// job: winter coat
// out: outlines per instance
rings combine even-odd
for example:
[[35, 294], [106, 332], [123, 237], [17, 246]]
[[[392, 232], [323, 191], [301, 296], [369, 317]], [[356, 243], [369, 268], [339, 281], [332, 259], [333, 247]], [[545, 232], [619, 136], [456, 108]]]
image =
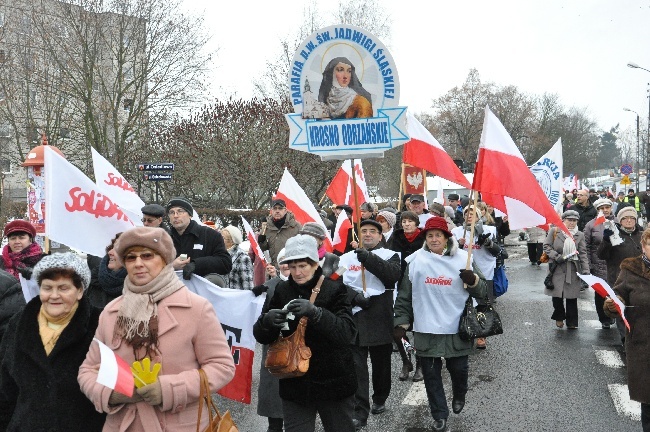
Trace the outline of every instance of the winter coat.
[[[79, 369], [78, 380], [82, 390], [98, 411], [108, 413], [103, 431], [148, 432], [163, 432], [196, 431], [200, 390], [199, 367], [205, 371], [209, 380], [211, 392], [215, 392], [230, 382], [234, 375], [235, 369], [233, 358], [222, 327], [211, 304], [205, 299], [183, 287], [160, 301], [158, 305], [158, 349], [160, 354], [151, 359], [152, 364], [157, 361], [163, 366], [158, 376], [162, 389], [162, 405], [154, 407], [143, 401], [134, 404], [108, 405], [112, 390], [96, 382], [100, 359], [99, 344], [92, 344], [85, 360]], [[123, 295], [106, 306], [100, 317], [96, 337], [110, 348], [130, 365], [135, 360], [132, 346], [118, 338], [114, 338], [114, 330]], [[201, 431], [207, 426], [208, 414], [203, 410]]]
[[553, 291], [545, 288], [544, 294], [554, 297], [574, 299], [579, 296], [582, 285], [582, 281], [576, 273], [585, 274], [589, 274], [589, 263], [588, 259], [584, 233], [578, 231], [574, 237], [575, 242], [578, 255], [578, 261], [569, 260], [559, 263], [556, 260], [562, 256], [564, 242], [568, 235], [557, 227], [549, 230], [547, 237], [543, 245], [543, 249], [549, 257], [549, 265], [552, 261], [557, 264], [552, 277], [554, 287]]
[[[473, 341], [463, 341], [458, 334], [438, 334], [414, 332], [414, 346], [419, 357], [443, 357], [447, 358], [465, 356], [474, 353]], [[412, 289], [412, 285], [407, 272], [404, 276], [395, 304], [394, 326], [401, 326], [412, 325], [414, 319]], [[473, 264], [473, 271], [480, 277], [476, 286], [466, 288], [470, 296], [479, 299], [484, 299], [487, 295], [487, 284], [483, 275], [475, 264]], [[458, 250], [458, 243], [454, 237], [450, 237], [448, 241], [448, 249], [444, 256], [454, 256]], [[421, 248], [428, 251], [426, 243]]]
[[613, 287], [617, 279], [622, 261], [628, 258], [640, 256], [642, 252], [641, 243], [642, 228], [637, 225], [632, 233], [628, 233], [621, 229], [620, 225], [616, 224], [619, 230], [619, 234], [624, 243], [613, 247], [609, 238], [603, 240], [598, 248], [597, 256], [606, 262], [607, 266], [607, 283]]
[[[356, 345], [367, 347], [393, 343], [392, 331], [393, 327], [393, 297], [396, 283], [399, 278], [401, 271], [399, 254], [395, 253], [389, 260], [382, 259], [371, 252], [364, 265], [366, 271], [377, 277], [383, 284], [386, 290], [383, 294], [369, 297], [369, 306], [353, 315], [358, 334], [356, 341]], [[348, 286], [348, 298], [352, 306], [356, 306], [354, 299], [359, 292]], [[382, 243], [374, 249], [383, 247]]]
[[[341, 282], [325, 278], [314, 304], [322, 309], [322, 316], [318, 322], [308, 322], [305, 335], [305, 342], [312, 352], [309, 368], [306, 374], [300, 377], [281, 379], [279, 386], [281, 398], [300, 404], [308, 404], [320, 401], [336, 401], [355, 394], [357, 383], [352, 354], [351, 344], [355, 337], [356, 329], [347, 297], [347, 289]], [[253, 327], [254, 336], [259, 343], [269, 344], [277, 340], [280, 330], [276, 328], [268, 328], [264, 326], [264, 318], [269, 309], [281, 309], [292, 300], [299, 298], [310, 299], [311, 292], [322, 272], [318, 267], [312, 280], [300, 286], [293, 281], [292, 277], [278, 284], [268, 306], [263, 307], [263, 312]], [[289, 331], [281, 331], [285, 337], [295, 332], [299, 319], [288, 320]]]
[[2, 361], [0, 376], [0, 431], [29, 431], [84, 432], [101, 431], [105, 420], [105, 415], [96, 411], [91, 403], [81, 391], [77, 379], [77, 374], [94, 336], [100, 311], [92, 307], [85, 296], [79, 301], [79, 305], [73, 317], [61, 334], [49, 356], [46, 353], [39, 332], [38, 316], [41, 308], [41, 299], [37, 296], [30, 301], [23, 310], [12, 319], [0, 349], [0, 357]]
[[175, 229], [171, 229], [171, 235], [177, 255], [186, 254], [196, 266], [194, 273], [200, 276], [204, 276], [211, 273], [216, 273], [221, 275], [229, 273], [232, 267], [232, 262], [230, 254], [226, 250], [223, 238], [219, 232], [206, 226], [201, 226], [196, 221], [192, 220], [181, 236]]
[[269, 215], [266, 220], [267, 226], [265, 235], [260, 235], [258, 238], [259, 245], [262, 251], [268, 250], [272, 259], [272, 263], [276, 268], [278, 267], [277, 258], [278, 254], [284, 247], [287, 240], [292, 237], [298, 234], [302, 227], [302, 226], [295, 218], [292, 212], [287, 211], [284, 224], [279, 228], [273, 223], [273, 218]]
[[97, 266], [90, 267], [90, 257], [89, 255], [88, 263], [91, 270], [91, 281], [86, 293], [92, 305], [98, 308], [102, 309], [113, 300], [121, 295], [123, 290], [123, 282], [127, 275], [126, 269], [123, 267], [115, 271], [108, 268], [109, 255], [105, 255], [100, 261]]
[[20, 283], [20, 282], [9, 273], [3, 270], [0, 270], [0, 341], [1, 341], [11, 318], [25, 305], [25, 300]]
[[570, 209], [577, 211], [579, 215], [578, 225], [578, 230], [582, 232], [584, 228], [589, 221], [597, 217], [597, 212], [590, 201], [589, 203], [588, 201], [587, 206], [583, 206], [577, 203], [573, 205]]
[[[283, 418], [282, 403], [279, 392], [279, 378], [272, 375], [265, 366], [265, 363], [268, 351], [268, 345], [264, 343], [263, 348], [260, 371], [258, 390], [258, 397], [257, 414], [264, 417], [277, 418]], [[276, 286], [282, 279], [279, 277], [275, 277], [269, 280], [264, 283], [268, 288], [266, 295], [266, 299], [263, 307], [266, 311], [274, 294]]]
[[543, 243], [546, 237], [547, 233], [545, 230], [539, 227], [530, 227], [532, 228], [527, 228], [526, 231], [528, 234], [528, 239], [527, 243]]
[[[602, 224], [595, 226], [595, 218], [587, 223], [584, 230], [585, 240], [588, 252], [589, 266], [591, 274], [603, 279], [607, 279], [607, 264], [605, 260], [598, 258], [598, 249], [603, 240], [604, 225]], [[607, 218], [612, 221], [614, 217], [613, 215]]]
[[401, 268], [400, 277], [398, 283], [398, 291], [400, 288], [407, 266], [406, 258], [414, 252], [422, 248], [425, 240], [425, 235], [421, 232], [411, 243], [407, 240], [403, 229], [396, 229], [393, 233], [386, 247], [389, 249], [400, 253], [401, 263]]
[[630, 327], [625, 339], [627, 379], [630, 399], [650, 405], [650, 372], [648, 368], [648, 359], [650, 355], [650, 268], [643, 262], [642, 257], [626, 258], [621, 264], [621, 270], [613, 289], [617, 295], [621, 298], [626, 306], [634, 306], [625, 310], [625, 315]]
[[247, 253], [242, 250], [238, 245], [229, 248], [228, 252], [232, 258], [232, 269], [224, 278], [226, 282], [225, 288], [243, 290], [249, 290], [253, 288], [253, 277], [254, 275], [252, 263]]

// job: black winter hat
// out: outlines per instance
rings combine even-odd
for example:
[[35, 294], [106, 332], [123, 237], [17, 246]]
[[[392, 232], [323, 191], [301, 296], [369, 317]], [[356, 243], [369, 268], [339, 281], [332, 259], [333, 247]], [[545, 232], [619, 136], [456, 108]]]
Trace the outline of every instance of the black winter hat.
[[174, 207], [178, 207], [182, 208], [187, 211], [190, 215], [193, 215], [194, 210], [191, 204], [187, 199], [180, 197], [176, 197], [174, 198], [173, 198], [167, 203], [166, 208], [166, 212], [169, 212], [170, 209]]

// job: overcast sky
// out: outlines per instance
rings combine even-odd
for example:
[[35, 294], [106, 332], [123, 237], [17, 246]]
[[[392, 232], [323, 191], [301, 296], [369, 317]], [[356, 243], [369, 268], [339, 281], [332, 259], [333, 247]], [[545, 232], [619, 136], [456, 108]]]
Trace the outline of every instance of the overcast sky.
[[[392, 20], [391, 38], [382, 42], [389, 46], [398, 70], [401, 88], [400, 105], [408, 106], [416, 112], [431, 111], [431, 101], [464, 82], [470, 69], [476, 67], [482, 80], [502, 85], [515, 85], [523, 92], [532, 94], [557, 93], [565, 106], [584, 107], [603, 130], [620, 123], [622, 130], [637, 127], [635, 114], [623, 111], [624, 107], [637, 111], [643, 120], [648, 118], [647, 94], [650, 72], [627, 67], [627, 62], [634, 62], [650, 70], [650, 0], [526, 0], [456, 1], [452, 0], [396, 1], [379, 0]], [[299, 27], [306, 1], [289, 1], [243, 0], [227, 2], [208, 0], [186, 0], [192, 9], [204, 11], [218, 51], [213, 74], [214, 94], [220, 97], [234, 95], [248, 99], [254, 95], [253, 81], [263, 73], [266, 61], [279, 53], [279, 41]], [[337, 1], [318, 1], [319, 10], [328, 17]], [[336, 24], [329, 19], [324, 25]]]

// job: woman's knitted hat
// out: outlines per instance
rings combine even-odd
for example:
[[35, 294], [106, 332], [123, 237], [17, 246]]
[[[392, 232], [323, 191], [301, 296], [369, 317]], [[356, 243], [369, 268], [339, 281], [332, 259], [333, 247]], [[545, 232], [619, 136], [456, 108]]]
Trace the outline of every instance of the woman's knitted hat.
[[637, 212], [635, 208], [631, 206], [627, 206], [623, 208], [617, 213], [617, 217], [620, 222], [624, 217], [632, 217], [636, 220], [638, 220], [638, 216]]
[[40, 276], [44, 271], [52, 269], [68, 269], [73, 271], [80, 276], [84, 290], [88, 289], [91, 277], [91, 273], [86, 261], [80, 258], [77, 254], [70, 252], [64, 253], [52, 253], [54, 254], [44, 256], [34, 267], [32, 277], [40, 285], [41, 281], [39, 279]]
[[154, 227], [137, 227], [122, 233], [115, 243], [114, 248], [119, 264], [124, 265], [123, 259], [128, 249], [135, 246], [145, 247], [150, 249], [161, 255], [167, 264], [172, 263], [176, 257], [176, 251], [171, 238], [165, 230]]
[[389, 211], [383, 210], [378, 213], [377, 218], [378, 219], [379, 217], [383, 217], [391, 228], [395, 226], [396, 220], [396, 215]]
[[236, 227], [232, 225], [229, 225], [222, 229], [225, 230], [230, 234], [232, 241], [234, 245], [238, 245], [242, 243], [243, 239], [242, 232]]

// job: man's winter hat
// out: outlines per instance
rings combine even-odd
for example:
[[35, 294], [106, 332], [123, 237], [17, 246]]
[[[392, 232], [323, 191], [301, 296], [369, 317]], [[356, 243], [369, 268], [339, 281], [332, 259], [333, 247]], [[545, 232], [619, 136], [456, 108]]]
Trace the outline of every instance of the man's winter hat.
[[176, 251], [170, 236], [166, 231], [159, 228], [151, 227], [137, 227], [122, 233], [115, 243], [114, 247], [117, 257], [118, 263], [124, 266], [123, 259], [128, 249], [136, 246], [149, 248], [159, 254], [165, 260], [166, 264], [172, 263], [176, 257]]
[[318, 263], [319, 261], [317, 240], [313, 237], [308, 235], [300, 235], [300, 234], [288, 239], [285, 245], [285, 257], [278, 263], [281, 264], [296, 260], [309, 259], [314, 262]]
[[326, 237], [326, 233], [324, 228], [320, 224], [313, 222], [306, 222], [303, 226], [299, 233], [300, 234], [309, 235], [314, 237], [320, 240], [324, 240]]
[[228, 231], [234, 244], [237, 245], [241, 244], [243, 240], [242, 233], [240, 229], [232, 225], [229, 225], [222, 229]]
[[597, 209], [602, 206], [612, 206], [612, 202], [609, 199], [605, 198], [599, 198], [601, 199], [597, 199], [593, 204], [596, 209]]
[[636, 220], [638, 219], [638, 215], [635, 208], [632, 206], [627, 206], [623, 208], [617, 213], [618, 220], [620, 221], [625, 217], [632, 217]]
[[590, 188], [589, 191], [589, 193], [596, 193], [596, 190], [594, 188]]
[[443, 232], [446, 237], [451, 237], [452, 233], [449, 231], [447, 222], [444, 218], [435, 216], [428, 219], [422, 231], [425, 233], [430, 230], [437, 229]]
[[626, 194], [622, 191], [619, 191], [617, 195], [619, 196], [623, 196]]
[[[463, 215], [465, 215], [469, 209], [473, 209], [475, 207], [472, 205], [465, 207], [463, 211]], [[481, 211], [480, 208], [477, 207], [476, 209], [476, 213], [478, 217], [479, 218], [481, 218], [483, 216]]]
[[148, 204], [141, 208], [141, 212], [146, 215], [148, 215], [156, 217], [163, 217], [165, 214], [165, 208], [162, 206], [158, 204]]
[[579, 220], [580, 217], [578, 212], [574, 210], [567, 210], [562, 214], [561, 218], [562, 220], [567, 219], [572, 219]]
[[22, 220], [17, 219], [10, 222], [5, 225], [4, 229], [4, 233], [5, 237], [9, 237], [9, 235], [16, 233], [26, 233], [30, 235], [32, 239], [36, 236], [36, 230], [34, 226], [28, 221]]
[[353, 213], [353, 209], [349, 205], [343, 204], [339, 205], [338, 205], [334, 208], [338, 209], [343, 210], [348, 214], [350, 215]]
[[396, 220], [396, 216], [395, 214], [391, 212], [386, 210], [383, 210], [378, 213], [377, 218], [378, 219], [381, 217], [385, 220], [391, 228], [395, 226]]
[[169, 212], [171, 208], [175, 207], [179, 207], [183, 209], [191, 215], [189, 216], [193, 215], [194, 210], [191, 204], [187, 199], [180, 197], [175, 197], [177, 198], [173, 198], [167, 203], [166, 208], [166, 212]]
[[70, 252], [64, 253], [56, 253], [44, 256], [34, 267], [32, 277], [40, 285], [41, 283], [40, 276], [44, 271], [52, 269], [69, 269], [75, 272], [81, 278], [83, 290], [87, 289], [89, 285], [91, 277], [91, 272], [86, 261], [80, 258], [77, 254]]
[[278, 206], [285, 208], [286, 208], [286, 202], [282, 199], [275, 199], [271, 201], [271, 208]]
[[365, 202], [360, 205], [360, 209], [361, 211], [374, 212], [375, 210], [374, 206], [372, 203], [368, 202]]
[[447, 198], [449, 199], [447, 200], [459, 200], [460, 198], [458, 194], [451, 193], [453, 194], [449, 194]]
[[410, 201], [413, 202], [415, 201], [424, 202], [424, 196], [420, 194], [413, 194], [412, 196], [411, 194]]
[[429, 207], [430, 212], [431, 212], [436, 215], [442, 217], [444, 217], [445, 213], [445, 208], [442, 204], [434, 202]]
[[631, 188], [628, 190], [628, 193], [635, 193], [635, 190]]
[[371, 219], [365, 219], [360, 222], [360, 227], [362, 227], [366, 225], [371, 225], [373, 226], [381, 233], [383, 229], [382, 228], [381, 224], [375, 220]]

